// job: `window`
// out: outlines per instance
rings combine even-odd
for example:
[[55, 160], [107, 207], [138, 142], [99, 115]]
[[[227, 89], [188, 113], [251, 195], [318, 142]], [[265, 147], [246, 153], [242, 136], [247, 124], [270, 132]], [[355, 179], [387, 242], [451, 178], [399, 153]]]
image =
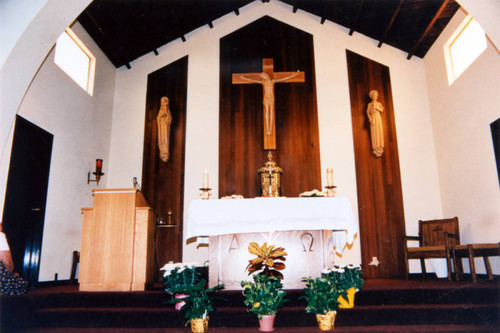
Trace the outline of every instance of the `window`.
[[95, 69], [95, 58], [92, 54], [71, 29], [67, 28], [63, 34], [58, 39], [56, 44], [54, 62], [83, 89], [91, 95], [93, 94], [93, 88]]
[[468, 16], [444, 46], [448, 75], [448, 80], [450, 85], [473, 63], [486, 48], [487, 46], [486, 36], [484, 31], [481, 27], [471, 16]]

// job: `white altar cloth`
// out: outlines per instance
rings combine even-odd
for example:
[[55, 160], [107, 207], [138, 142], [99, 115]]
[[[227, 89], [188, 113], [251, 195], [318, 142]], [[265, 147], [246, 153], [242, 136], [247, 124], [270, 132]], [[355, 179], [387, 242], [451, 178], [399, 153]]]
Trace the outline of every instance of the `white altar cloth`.
[[233, 199], [209, 200], [195, 200], [191, 202], [188, 212], [188, 218], [186, 228], [186, 238], [201, 236], [212, 236], [229, 234], [299, 230], [334, 230], [333, 235], [337, 252], [342, 253], [346, 244], [352, 244], [355, 236], [358, 231], [358, 226], [354, 219], [352, 208], [349, 199], [344, 197], [285, 198], [279, 197], [275, 198]]

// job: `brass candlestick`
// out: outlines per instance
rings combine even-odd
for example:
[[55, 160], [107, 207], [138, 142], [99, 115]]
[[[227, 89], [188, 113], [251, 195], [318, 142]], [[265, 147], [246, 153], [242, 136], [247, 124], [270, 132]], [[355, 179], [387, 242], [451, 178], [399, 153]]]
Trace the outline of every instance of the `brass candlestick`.
[[158, 217], [157, 222], [157, 227], [175, 227], [176, 225], [175, 220], [174, 222], [173, 214], [172, 210], [169, 210], [167, 214], [167, 221], [165, 221], [163, 217]]
[[335, 197], [336, 191], [333, 189], [337, 188], [337, 186], [333, 186], [333, 185], [331, 186], [325, 186], [326, 190], [327, 188], [326, 194], [327, 192], [327, 197]]
[[202, 200], [208, 200], [211, 195], [210, 191], [213, 189], [209, 188], [200, 188], [199, 190], [201, 191], [200, 195]]

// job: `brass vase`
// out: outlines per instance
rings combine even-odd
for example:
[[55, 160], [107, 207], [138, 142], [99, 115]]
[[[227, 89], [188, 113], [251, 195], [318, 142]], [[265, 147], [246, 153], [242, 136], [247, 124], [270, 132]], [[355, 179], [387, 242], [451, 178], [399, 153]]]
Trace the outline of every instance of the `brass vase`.
[[191, 319], [191, 328], [192, 332], [199, 333], [203, 333], [207, 331], [208, 327], [209, 316], [208, 318], [208, 316], [205, 318], [201, 318]]
[[336, 315], [337, 311], [330, 311], [325, 314], [316, 314], [317, 322], [318, 320], [318, 325], [320, 330], [325, 331], [333, 330]]

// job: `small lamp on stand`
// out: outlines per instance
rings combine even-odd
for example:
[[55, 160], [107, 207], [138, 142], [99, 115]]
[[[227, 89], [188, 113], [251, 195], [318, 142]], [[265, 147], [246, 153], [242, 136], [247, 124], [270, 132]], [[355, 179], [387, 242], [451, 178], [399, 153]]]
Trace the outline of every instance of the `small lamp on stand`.
[[95, 175], [95, 179], [90, 179], [91, 177], [91, 172], [88, 172], [88, 184], [90, 184], [90, 182], [96, 182], [97, 185], [99, 185], [99, 182], [102, 175], [103, 177], [104, 173], [102, 171], [102, 166], [103, 160], [101, 159], [96, 159], [96, 165], [95, 172], [92, 172], [93, 175]]
[[170, 208], [167, 214], [167, 221], [163, 220], [165, 219], [161, 217], [160, 216], [157, 220], [156, 226], [159, 227], [174, 227], [178, 224], [176, 224], [173, 217], [173, 213], [171, 209]]

